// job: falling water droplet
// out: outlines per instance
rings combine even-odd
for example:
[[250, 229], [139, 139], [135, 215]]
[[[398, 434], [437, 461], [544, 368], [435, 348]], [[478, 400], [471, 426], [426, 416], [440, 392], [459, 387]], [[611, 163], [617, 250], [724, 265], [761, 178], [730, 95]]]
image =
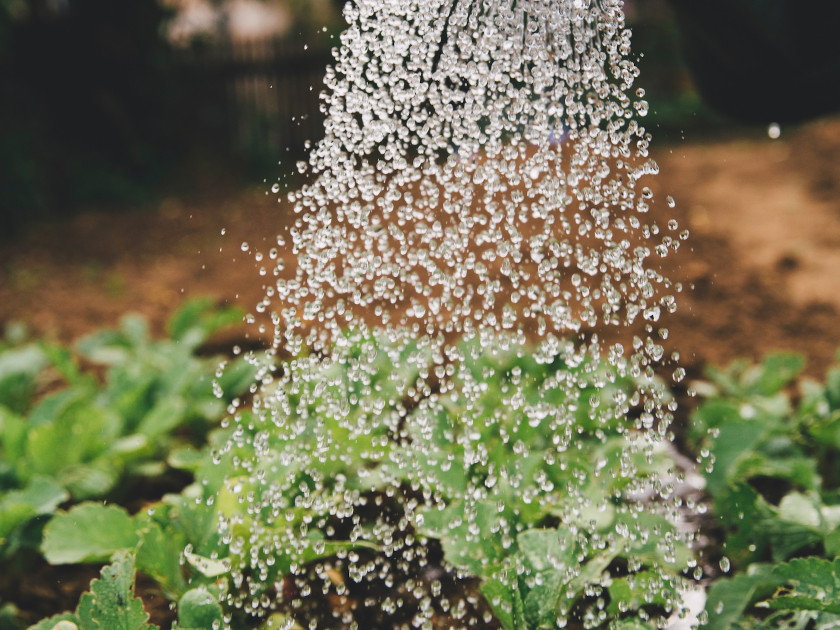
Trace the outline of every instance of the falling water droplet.
[[[660, 168], [647, 152], [651, 137], [636, 120], [649, 112], [643, 89], [632, 88], [638, 71], [631, 59], [630, 37], [619, 0], [472, 3], [459, 0], [358, 0], [344, 9], [349, 26], [324, 81], [325, 135], [296, 166], [308, 183], [285, 196], [295, 217], [260, 271], [267, 292], [245, 321], [268, 320], [275, 336], [268, 351], [242, 353], [258, 371], [251, 408], [232, 403], [231, 436], [215, 457], [229, 482], [215, 505], [238, 505], [240, 521], [219, 525], [234, 557], [230, 603], [262, 618], [291, 590], [297, 599], [342, 584], [382, 581], [389, 599], [364, 603], [395, 614], [408, 603], [410, 567], [428, 565], [428, 538], [452, 536], [470, 553], [448, 558], [440, 570], [456, 576], [491, 566], [499, 557], [519, 558], [505, 572], [533, 583], [546, 577], [518, 555], [547, 519], [562, 523], [539, 561], [559, 566], [565, 553], [584, 562], [614, 548], [641, 550], [661, 533], [679, 500], [648, 466], [673, 417], [672, 397], [655, 370], [665, 359], [666, 328], [658, 323], [676, 309], [671, 281], [658, 271], [658, 262], [680, 243], [658, 226], [678, 230], [675, 218], [661, 217], [651, 180]], [[426, 593], [456, 618], [474, 617], [469, 626], [487, 623], [474, 604], [434, 585]], [[607, 607], [600, 585], [588, 583], [596, 616]], [[657, 570], [628, 552], [629, 573]], [[269, 579], [281, 564], [290, 570], [286, 589]], [[571, 603], [563, 603], [551, 625], [565, 627]], [[622, 343], [603, 344], [603, 330], [620, 330]], [[637, 510], [654, 512], [656, 527], [631, 516]], [[673, 550], [662, 546], [662, 563], [675, 563]], [[420, 621], [432, 623], [431, 605]], [[569, 561], [568, 572], [585, 572]]]

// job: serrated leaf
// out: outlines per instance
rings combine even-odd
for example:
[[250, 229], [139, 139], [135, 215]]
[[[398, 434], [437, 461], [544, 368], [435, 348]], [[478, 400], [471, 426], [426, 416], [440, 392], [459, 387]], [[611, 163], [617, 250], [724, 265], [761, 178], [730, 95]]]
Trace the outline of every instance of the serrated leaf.
[[708, 590], [705, 611], [708, 616], [708, 623], [703, 626], [704, 630], [731, 630], [747, 609], [757, 602], [771, 595], [784, 580], [773, 574], [772, 566], [764, 564], [752, 564], [748, 573], [740, 573], [731, 578], [725, 578], [715, 581]]
[[90, 592], [82, 595], [77, 612], [81, 630], [145, 630], [153, 627], [147, 623], [149, 616], [145, 611], [141, 600], [134, 597], [134, 586], [135, 576], [133, 555], [129, 553], [118, 553], [111, 564], [102, 569], [100, 578], [92, 581]]
[[795, 558], [784, 564], [777, 565], [773, 570], [774, 575], [783, 580], [785, 584], [792, 585], [791, 590], [770, 600], [767, 604], [774, 608], [790, 610], [809, 610], [840, 615], [840, 564], [840, 559], [832, 561], [817, 557]]
[[139, 540], [133, 520], [122, 508], [94, 503], [83, 503], [62, 514], [56, 515], [47, 525], [44, 530], [44, 537], [41, 549], [46, 559], [52, 564], [62, 564], [107, 561], [115, 552], [135, 548]]
[[777, 596], [767, 602], [768, 607], [777, 610], [802, 611], [813, 611], [827, 613], [834, 615], [840, 615], [840, 604], [827, 602], [818, 599], [813, 597], [808, 597], [800, 595], [792, 596]]

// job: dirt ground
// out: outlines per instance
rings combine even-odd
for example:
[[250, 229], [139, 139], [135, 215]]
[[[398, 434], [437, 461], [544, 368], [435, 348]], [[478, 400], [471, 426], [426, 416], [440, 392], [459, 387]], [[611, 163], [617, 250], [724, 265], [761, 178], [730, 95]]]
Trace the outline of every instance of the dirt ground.
[[[774, 349], [796, 350], [809, 356], [808, 371], [817, 377], [831, 364], [840, 339], [840, 118], [830, 118], [783, 130], [777, 141], [763, 134], [653, 146], [661, 170], [655, 185], [659, 199], [671, 194], [676, 200], [676, 217], [692, 234], [671, 264], [670, 276], [686, 285], [677, 315], [668, 323], [670, 348], [678, 350], [690, 374], [698, 375], [706, 362], [721, 363], [740, 356], [757, 358]], [[195, 201], [165, 199], [156, 209], [116, 213], [89, 212], [64, 222], [35, 227], [19, 239], [0, 241], [0, 324], [23, 320], [34, 331], [68, 342], [97, 327], [114, 326], [125, 311], [144, 312], [159, 332], [170, 312], [187, 296], [208, 295], [250, 310], [262, 296], [263, 279], [258, 273], [253, 250], [267, 251], [290, 213], [288, 206], [266, 190]], [[243, 240], [252, 246], [249, 254], [241, 251]]]

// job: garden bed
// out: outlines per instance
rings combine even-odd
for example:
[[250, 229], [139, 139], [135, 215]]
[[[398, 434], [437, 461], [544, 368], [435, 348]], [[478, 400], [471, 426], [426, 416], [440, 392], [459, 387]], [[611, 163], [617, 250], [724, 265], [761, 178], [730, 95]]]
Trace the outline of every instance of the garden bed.
[[[660, 197], [670, 193], [678, 199], [677, 218], [693, 232], [687, 251], [667, 262], [669, 276], [689, 287], [669, 328], [668, 348], [679, 351], [690, 380], [701, 377], [707, 365], [721, 365], [740, 355], [755, 360], [775, 349], [793, 350], [808, 356], [807, 374], [822, 376], [840, 342], [840, 280], [837, 276], [840, 212], [835, 156], [840, 150], [840, 121], [830, 120], [807, 125], [774, 142], [762, 137], [665, 147], [658, 156], [662, 172], [656, 184]], [[288, 209], [270, 196], [257, 194], [186, 204], [170, 200], [155, 211], [125, 215], [86, 214], [62, 226], [47, 226], [5, 248], [0, 258], [0, 321], [25, 321], [39, 334], [66, 342], [115, 322], [124, 311], [138, 311], [150, 320], [155, 335], [162, 334], [167, 316], [188, 295], [203, 294], [249, 309], [262, 295], [257, 263], [239, 244], [246, 240], [253, 250], [267, 248], [288, 216]], [[806, 508], [821, 516], [809, 531], [790, 529], [808, 541], [791, 550], [770, 537], [757, 555], [728, 553], [738, 570], [771, 556], [778, 563], [811, 547], [821, 552], [835, 550], [833, 498], [807, 495], [823, 488], [833, 492], [833, 482], [823, 470], [824, 482], [796, 475], [796, 461], [782, 491], [764, 479], [777, 482], [787, 474], [770, 466], [775, 439], [786, 436], [796, 443], [798, 459], [818, 458], [820, 449], [833, 448], [831, 418], [805, 393], [793, 393], [792, 403], [781, 408], [765, 401], [779, 395], [791, 396], [788, 379], [771, 376], [796, 372], [785, 359], [767, 369], [768, 379], [735, 370], [717, 379], [717, 391], [705, 391], [766, 412], [769, 434], [757, 434], [742, 423], [727, 427], [717, 416], [701, 415], [688, 423], [696, 402], [679, 390], [678, 445], [692, 458], [707, 439], [696, 427], [752, 437], [756, 453], [767, 460], [746, 471], [731, 461], [712, 481], [723, 500], [748, 501], [764, 521], [809, 526], [792, 518], [793, 510]], [[17, 584], [2, 584], [3, 599], [25, 604], [27, 620], [69, 609], [97, 572], [82, 564], [78, 570], [50, 567], [35, 559], [30, 577]], [[304, 609], [338, 615], [371, 595], [346, 589], [341, 576], [334, 575], [335, 592], [304, 602]], [[172, 473], [158, 484], [138, 485], [132, 496], [119, 499], [132, 515], [167, 492], [178, 492], [188, 480]], [[775, 586], [813, 568], [791, 563], [779, 573], [762, 565], [757, 578], [734, 583], [772, 596]], [[706, 577], [727, 571], [720, 546], [728, 534], [744, 535], [738, 525], [727, 521], [709, 533], [713, 544], [707, 556]], [[250, 329], [240, 328], [212, 338], [198, 354], [212, 354], [236, 344], [247, 349], [265, 342]], [[137, 588], [156, 624], [168, 625], [174, 616], [153, 582], [141, 581]], [[406, 581], [446, 581], [438, 549], [431, 547], [427, 569]], [[486, 607], [471, 582], [457, 586], [449, 585], [474, 604], [476, 618], [486, 617]], [[744, 496], [725, 493], [725, 489], [749, 481]], [[791, 421], [787, 418], [802, 396], [806, 408]], [[188, 432], [174, 434], [175, 440], [199, 440]], [[836, 404], [830, 378], [826, 404]], [[143, 537], [163, 522], [138, 529]], [[49, 582], [57, 584], [49, 597], [42, 592]], [[147, 557], [144, 572], [159, 570]], [[800, 443], [793, 430], [811, 438]], [[452, 625], [443, 614], [440, 627]]]

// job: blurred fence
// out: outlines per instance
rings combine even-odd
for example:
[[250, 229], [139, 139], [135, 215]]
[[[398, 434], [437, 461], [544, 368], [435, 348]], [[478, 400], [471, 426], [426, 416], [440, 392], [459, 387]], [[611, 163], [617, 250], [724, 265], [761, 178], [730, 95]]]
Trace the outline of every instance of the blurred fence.
[[277, 159], [301, 157], [306, 151], [306, 141], [316, 141], [323, 136], [323, 115], [320, 110], [319, 95], [323, 89], [324, 68], [333, 61], [330, 51], [322, 47], [308, 47], [301, 43], [274, 39], [257, 40], [227, 40], [183, 51], [180, 60], [184, 70], [198, 75], [214, 87], [210, 92], [221, 100], [222, 121], [230, 150], [239, 155]]

